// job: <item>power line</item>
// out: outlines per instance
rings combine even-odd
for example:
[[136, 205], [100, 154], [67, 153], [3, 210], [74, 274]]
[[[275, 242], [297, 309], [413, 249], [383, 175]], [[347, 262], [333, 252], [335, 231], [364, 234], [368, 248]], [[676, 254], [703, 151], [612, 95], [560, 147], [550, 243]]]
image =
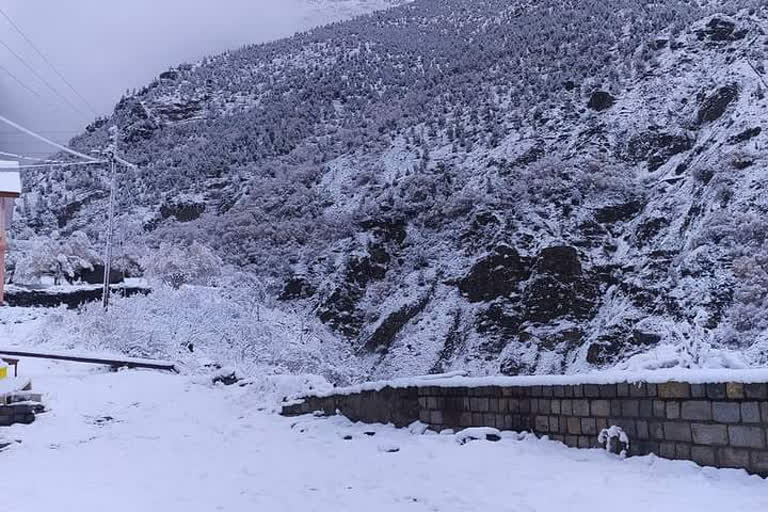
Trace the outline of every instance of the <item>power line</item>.
[[13, 79], [17, 83], [23, 88], [36, 97], [41, 100], [48, 103], [46, 99], [34, 90], [21, 80], [13, 73], [5, 67], [0, 64], [0, 69]]
[[95, 116], [99, 115], [95, 108], [91, 105], [85, 97], [79, 93], [75, 87], [71, 84], [24, 32], [10, 17], [1, 7], [0, 10], [0, 15], [2, 15], [16, 31], [30, 46], [37, 54], [67, 86], [89, 109]]
[[44, 168], [55, 167], [62, 167], [81, 166], [103, 164], [109, 163], [109, 161], [103, 160], [95, 160], [97, 161], [79, 162], [55, 162], [39, 164], [25, 164], [17, 166], [20, 169]]
[[0, 121], [10, 126], [31, 136], [40, 141], [48, 144], [60, 150], [83, 159], [93, 162], [98, 161], [98, 159], [92, 157], [57, 143], [22, 126], [0, 115]]
[[1, 39], [0, 40], [0, 45], [2, 46], [10, 53], [30, 72], [61, 100], [63, 101], [75, 111], [87, 118], [89, 116], [62, 94], [44, 77], [39, 73], [20, 55]]

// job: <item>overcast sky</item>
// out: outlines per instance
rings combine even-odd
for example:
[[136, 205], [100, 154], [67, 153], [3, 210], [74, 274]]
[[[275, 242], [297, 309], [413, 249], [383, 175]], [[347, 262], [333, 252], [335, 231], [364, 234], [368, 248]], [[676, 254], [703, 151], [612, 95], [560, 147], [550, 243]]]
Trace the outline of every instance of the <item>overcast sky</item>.
[[[128, 1], [96, 0], [0, 0], [0, 6], [100, 114], [109, 113], [124, 90], [144, 85], [160, 72], [178, 63], [195, 61], [204, 56], [246, 44], [266, 41], [290, 35], [296, 31], [329, 21], [339, 16], [339, 8], [322, 7], [317, 0], [132, 0]], [[93, 118], [93, 114], [57, 77], [14, 30], [7, 20], [0, 16], [0, 65], [6, 70], [0, 69], [0, 113], [59, 141], [65, 141], [78, 132]], [[44, 150], [40, 145], [0, 125], [0, 150], [41, 154]], [[88, 115], [78, 114], [17, 59], [3, 44], [7, 45], [56, 89]], [[357, 12], [359, 0], [341, 0], [345, 13]], [[42, 100], [28, 91], [7, 74], [7, 70], [38, 93]]]

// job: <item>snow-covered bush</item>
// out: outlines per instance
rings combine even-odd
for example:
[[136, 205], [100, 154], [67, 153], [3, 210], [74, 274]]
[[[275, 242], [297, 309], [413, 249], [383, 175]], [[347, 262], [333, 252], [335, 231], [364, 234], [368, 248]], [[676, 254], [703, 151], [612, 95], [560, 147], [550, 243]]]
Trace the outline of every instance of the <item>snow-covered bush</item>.
[[249, 377], [284, 374], [300, 375], [311, 374], [319, 375], [334, 383], [348, 383], [358, 378], [349, 346], [329, 333], [309, 312], [288, 313], [272, 308], [252, 308], [253, 301], [232, 300], [227, 290], [187, 286], [176, 289], [166, 286], [161, 286], [148, 296], [115, 297], [108, 311], [104, 311], [100, 304], [88, 304], [79, 311], [58, 310], [48, 316], [47, 322], [33, 341], [65, 343], [70, 349], [117, 352], [136, 357], [174, 360], [185, 372], [196, 373], [215, 367], [232, 367], [240, 374]]
[[185, 284], [190, 284], [206, 286], [213, 284], [221, 274], [223, 262], [211, 249], [195, 241], [188, 245], [164, 243], [155, 251], [145, 258], [143, 264], [147, 277], [177, 289]]
[[75, 231], [67, 238], [62, 239], [42, 237], [20, 242], [14, 242], [11, 252], [12, 278], [14, 283], [25, 284], [36, 284], [40, 282], [46, 277], [53, 279], [54, 283], [59, 284], [62, 280], [72, 281], [76, 280], [79, 273], [85, 270], [93, 270], [94, 265], [102, 261], [102, 257], [94, 248], [93, 244], [86, 234], [80, 231]]
[[618, 454], [621, 458], [625, 458], [630, 447], [630, 442], [629, 438], [622, 428], [613, 424], [612, 426], [606, 429], [602, 429], [598, 437], [598, 442], [605, 447], [606, 452]]

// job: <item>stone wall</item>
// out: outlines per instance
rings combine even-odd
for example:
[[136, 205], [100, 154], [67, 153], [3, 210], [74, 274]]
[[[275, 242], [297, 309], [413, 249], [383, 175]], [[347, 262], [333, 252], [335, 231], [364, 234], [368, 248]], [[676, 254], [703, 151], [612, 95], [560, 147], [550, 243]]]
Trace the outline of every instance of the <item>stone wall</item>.
[[283, 414], [289, 416], [321, 411], [327, 414], [341, 413], [354, 421], [392, 423], [401, 427], [419, 419], [435, 430], [485, 426], [504, 430], [531, 431], [539, 435], [546, 435], [571, 447], [588, 448], [598, 447], [597, 436], [602, 429], [614, 425], [621, 427], [631, 439], [630, 455], [644, 455], [652, 453], [665, 458], [691, 460], [706, 466], [743, 468], [752, 473], [768, 476], [768, 384], [717, 383], [707, 384], [690, 384], [682, 382], [668, 382], [660, 384], [636, 383], [529, 386], [496, 386], [474, 387], [447, 386], [385, 387], [381, 390], [308, 398], [283, 408]]

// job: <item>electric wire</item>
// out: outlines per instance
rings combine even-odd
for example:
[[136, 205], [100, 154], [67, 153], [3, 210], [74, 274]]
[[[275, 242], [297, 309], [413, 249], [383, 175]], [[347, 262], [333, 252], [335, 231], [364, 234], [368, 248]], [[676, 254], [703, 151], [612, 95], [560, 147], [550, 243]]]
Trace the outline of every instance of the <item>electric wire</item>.
[[49, 67], [58, 77], [88, 108], [93, 114], [93, 115], [98, 117], [98, 112], [90, 103], [65, 77], [53, 64], [39, 48], [1, 7], [0, 9], [0, 15], [2, 15], [14, 29], [29, 45], [35, 52]]

